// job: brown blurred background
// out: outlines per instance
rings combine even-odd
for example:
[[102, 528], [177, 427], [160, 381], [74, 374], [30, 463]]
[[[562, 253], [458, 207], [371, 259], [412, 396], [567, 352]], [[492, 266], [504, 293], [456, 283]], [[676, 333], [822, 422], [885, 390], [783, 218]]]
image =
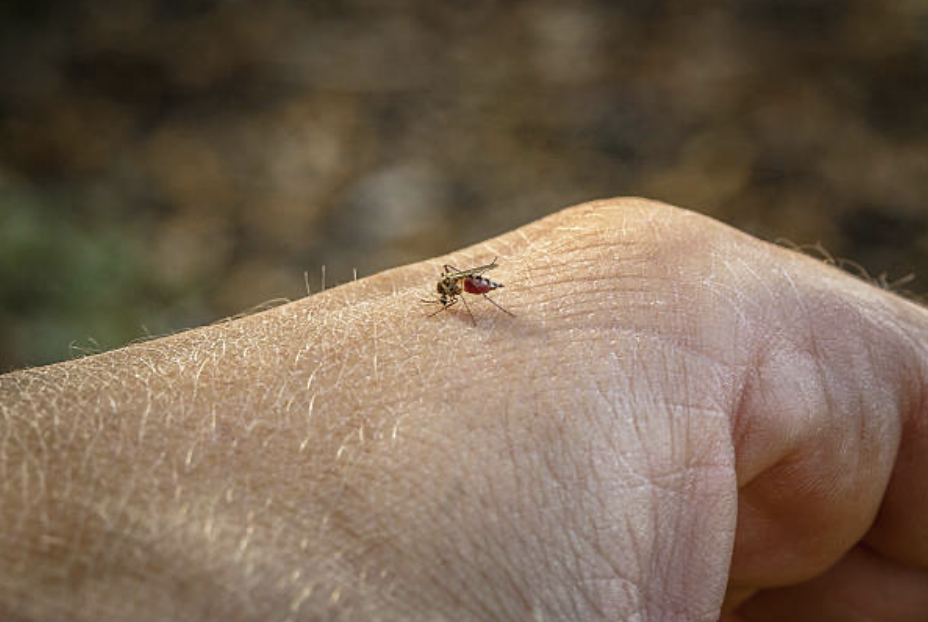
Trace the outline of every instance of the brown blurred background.
[[907, 287], [924, 292], [928, 279], [928, 1], [918, 0], [526, 1], [334, 0], [2, 0], [0, 18], [0, 370], [45, 363], [237, 314], [269, 298], [302, 296], [304, 270], [318, 290], [320, 265], [326, 264], [329, 284], [455, 249], [579, 201], [637, 193], [692, 207], [765, 238], [821, 245], [891, 280], [917, 273]]

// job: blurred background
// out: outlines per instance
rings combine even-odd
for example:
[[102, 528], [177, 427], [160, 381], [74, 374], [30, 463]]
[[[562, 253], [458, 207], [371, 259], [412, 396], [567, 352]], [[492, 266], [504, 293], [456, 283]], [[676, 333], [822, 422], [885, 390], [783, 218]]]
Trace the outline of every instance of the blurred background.
[[905, 287], [924, 293], [928, 281], [928, 0], [912, 0], [522, 1], [334, 0], [1, 0], [0, 5], [0, 371], [51, 362], [216, 320], [274, 298], [303, 296], [305, 270], [316, 292], [323, 263], [330, 284], [458, 248], [580, 201], [634, 193], [691, 207], [769, 240], [816, 244], [890, 281], [917, 274]]

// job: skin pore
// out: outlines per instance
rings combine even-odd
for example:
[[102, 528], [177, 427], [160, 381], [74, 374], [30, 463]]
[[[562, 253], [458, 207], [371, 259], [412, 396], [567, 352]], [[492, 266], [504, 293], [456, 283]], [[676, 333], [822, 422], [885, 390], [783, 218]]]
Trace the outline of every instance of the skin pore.
[[[452, 256], [384, 272], [265, 312], [86, 358], [0, 376], [0, 620], [717, 620], [920, 620], [928, 609], [928, 485], [928, 311], [802, 255], [767, 244], [698, 214], [641, 199], [615, 199], [573, 207]], [[492, 295], [514, 318], [475, 296], [468, 300], [477, 327], [460, 306], [435, 315], [418, 300], [434, 288], [444, 262], [467, 268], [497, 257], [492, 278], [506, 286]]]

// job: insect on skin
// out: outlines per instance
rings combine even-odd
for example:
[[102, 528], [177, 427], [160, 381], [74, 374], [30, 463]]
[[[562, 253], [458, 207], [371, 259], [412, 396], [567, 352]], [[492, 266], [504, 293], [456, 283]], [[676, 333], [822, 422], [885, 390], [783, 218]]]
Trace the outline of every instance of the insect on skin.
[[431, 317], [449, 308], [461, 300], [464, 304], [474, 326], [476, 326], [476, 322], [462, 293], [467, 293], [482, 296], [506, 314], [515, 317], [512, 313], [487, 296], [488, 292], [504, 287], [482, 275], [497, 266], [497, 257], [489, 264], [465, 270], [461, 270], [445, 263], [443, 272], [436, 286], [438, 297], [432, 300], [423, 300], [423, 302], [440, 304], [441, 308], [427, 316]]

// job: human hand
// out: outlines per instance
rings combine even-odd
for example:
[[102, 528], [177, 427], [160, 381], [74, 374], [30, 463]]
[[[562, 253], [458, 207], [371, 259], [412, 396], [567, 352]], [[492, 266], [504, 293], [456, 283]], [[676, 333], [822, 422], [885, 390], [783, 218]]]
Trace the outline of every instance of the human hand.
[[717, 620], [776, 620], [921, 620], [928, 611], [928, 486], [921, 480], [928, 454], [928, 311], [808, 258], [759, 241], [702, 216], [651, 202], [628, 198], [577, 206], [455, 255], [450, 262], [465, 268], [501, 257], [491, 277], [507, 286], [494, 296], [515, 318], [474, 297], [475, 328], [463, 308], [428, 317], [418, 299], [433, 288], [444, 260], [399, 268], [263, 313], [101, 355], [0, 377], [0, 613], [5, 619], [442, 620]]

